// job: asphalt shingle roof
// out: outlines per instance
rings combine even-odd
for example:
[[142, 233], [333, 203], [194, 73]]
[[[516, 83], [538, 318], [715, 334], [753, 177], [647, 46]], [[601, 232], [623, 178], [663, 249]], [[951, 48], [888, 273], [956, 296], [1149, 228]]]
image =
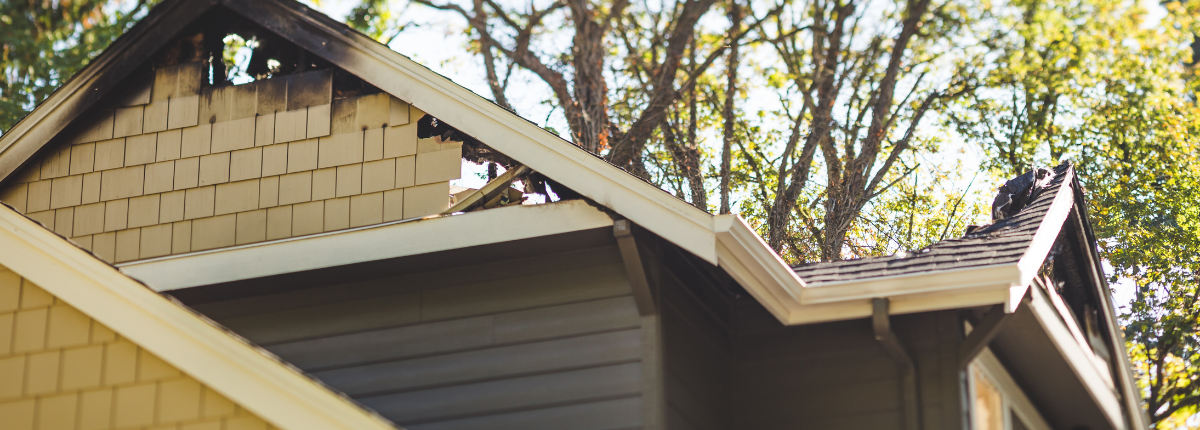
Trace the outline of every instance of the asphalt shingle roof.
[[1013, 216], [980, 228], [960, 238], [944, 240], [921, 250], [902, 256], [871, 257], [859, 259], [804, 264], [792, 267], [798, 276], [810, 286], [836, 282], [923, 272], [928, 272], [1017, 262], [1028, 248], [1035, 234], [1071, 168], [1067, 163], [1053, 169], [1055, 176], [1051, 183], [1028, 205]]

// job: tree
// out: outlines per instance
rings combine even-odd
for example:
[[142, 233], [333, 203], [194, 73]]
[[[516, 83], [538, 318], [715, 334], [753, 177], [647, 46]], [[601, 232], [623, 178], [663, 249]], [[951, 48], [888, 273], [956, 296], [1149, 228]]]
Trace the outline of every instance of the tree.
[[1196, 30], [1196, 11], [1176, 2], [1168, 4], [1168, 14], [1158, 26], [1146, 25], [1146, 11], [1134, 4], [1092, 0], [1077, 1], [1025, 0], [1011, 2], [1011, 10], [995, 10], [997, 61], [991, 66], [985, 86], [947, 113], [950, 122], [969, 140], [979, 143], [989, 154], [989, 166], [1000, 175], [1015, 175], [1035, 165], [1050, 165], [1073, 158], [1089, 197], [1102, 257], [1111, 265], [1110, 282], [1130, 281], [1136, 289], [1136, 300], [1121, 314], [1136, 374], [1151, 419], [1160, 428], [1178, 427], [1200, 404], [1200, 309], [1197, 305], [1200, 261], [1195, 251], [1200, 244], [1200, 215], [1194, 205], [1200, 195], [1200, 171], [1197, 157], [1200, 111], [1195, 102], [1189, 45]]
[[[799, 218], [806, 228], [798, 232], [815, 237], [821, 260], [842, 259], [846, 236], [868, 203], [901, 178], [886, 181], [900, 157], [913, 148], [918, 129], [930, 109], [963, 93], [971, 85], [970, 59], [951, 59], [964, 47], [951, 35], [960, 33], [967, 18], [957, 3], [916, 0], [896, 4], [893, 9], [868, 8], [854, 1], [794, 3], [785, 18], [777, 18], [762, 34], [770, 42], [781, 64], [780, 76], [773, 82], [787, 102], [779, 113], [792, 125], [780, 155], [770, 158], [763, 151], [743, 150], [744, 155], [758, 158], [749, 164], [756, 170], [758, 193], [769, 204], [765, 211], [767, 243], [780, 252], [798, 231], [790, 228], [815, 166], [824, 167], [824, 190], [808, 202], [821, 204], [819, 219], [814, 211], [800, 211]], [[938, 79], [940, 73], [950, 78]]]
[[[533, 73], [551, 88], [570, 125], [572, 139], [579, 146], [596, 154], [611, 146], [609, 158], [619, 165], [627, 165], [634, 159], [633, 154], [665, 118], [666, 107], [678, 99], [680, 91], [676, 84], [677, 74], [689, 46], [693, 45], [695, 24], [716, 0], [688, 0], [671, 12], [671, 28], [668, 36], [659, 40], [664, 56], [654, 64], [652, 94], [643, 114], [627, 131], [617, 130], [609, 117], [609, 85], [604, 75], [611, 33], [619, 23], [630, 3], [626, 0], [616, 0], [609, 4], [593, 4], [584, 0], [556, 1], [542, 8], [531, 2], [524, 12], [508, 9], [490, 0], [474, 0], [469, 8], [454, 3], [436, 3], [432, 0], [416, 0], [428, 6], [457, 13], [465, 19], [473, 31], [488, 72], [488, 80], [496, 100], [505, 106], [507, 97], [499, 84], [495, 61], [496, 53], [518, 66]], [[564, 13], [563, 20], [570, 23], [572, 41], [569, 52], [538, 52], [533, 36], [541, 31], [548, 17], [559, 12]]]
[[[637, 175], [650, 177], [643, 159], [648, 145], [666, 144], [674, 170], [686, 176], [692, 204], [708, 211], [705, 175], [693, 125], [698, 119], [696, 85], [729, 47], [736, 46], [764, 17], [760, 17], [717, 38], [705, 37], [699, 21], [713, 6], [716, 0], [692, 0], [653, 7], [650, 3], [632, 4], [626, 0], [591, 2], [584, 0], [559, 0], [542, 6], [532, 1], [519, 10], [489, 0], [474, 0], [471, 4], [441, 3], [436, 0], [414, 0], [419, 3], [460, 15], [468, 24], [473, 42], [472, 50], [480, 54], [494, 101], [511, 109], [504, 87], [514, 66], [528, 72], [550, 87], [556, 105], [562, 109], [574, 143]], [[556, 31], [569, 32], [571, 43], [566, 49], [538, 42]], [[563, 22], [563, 29], [548, 29], [546, 22]], [[611, 85], [618, 81], [628, 85], [614, 89]], [[688, 124], [682, 127], [671, 118], [678, 118]], [[678, 112], [682, 100], [687, 112]]]
[[135, 23], [156, 0], [140, 0], [130, 5], [101, 0], [63, 0], [50, 2], [36, 1], [0, 1], [0, 22], [4, 35], [0, 42], [0, 134], [8, 130], [113, 41]]
[[[719, 213], [730, 213], [730, 184], [732, 164], [732, 150], [736, 124], [735, 99], [738, 94], [737, 90], [740, 47], [735, 43], [730, 48], [726, 65], [726, 83], [724, 103], [722, 114], [724, 120], [720, 170], [720, 187], [719, 191], [720, 205]], [[731, 25], [728, 37], [732, 38], [741, 31], [742, 15], [742, 7], [734, 0], [730, 0], [728, 16]]]

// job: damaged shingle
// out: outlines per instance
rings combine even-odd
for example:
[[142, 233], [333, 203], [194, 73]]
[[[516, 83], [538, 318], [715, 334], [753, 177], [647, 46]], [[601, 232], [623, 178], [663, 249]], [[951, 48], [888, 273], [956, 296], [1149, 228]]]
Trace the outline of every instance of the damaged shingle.
[[[1003, 211], [1014, 211], [991, 225], [977, 227], [961, 238], [944, 240], [919, 251], [900, 255], [798, 265], [792, 268], [808, 285], [943, 270], [976, 267], [1017, 262], [1024, 254], [1058, 193], [1041, 191], [1060, 188], [1072, 167], [1065, 163], [1053, 169], [1038, 169], [1006, 183], [1001, 192], [1016, 195], [1000, 206]], [[1027, 188], [1013, 181], [1026, 177]]]

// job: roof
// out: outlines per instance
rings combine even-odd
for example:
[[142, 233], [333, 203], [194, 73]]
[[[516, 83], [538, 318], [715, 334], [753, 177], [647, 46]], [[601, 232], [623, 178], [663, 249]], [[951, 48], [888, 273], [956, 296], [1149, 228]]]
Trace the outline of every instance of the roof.
[[[873, 257], [840, 261], [805, 264], [792, 267], [810, 286], [818, 287], [826, 283], [946, 270], [979, 267], [1018, 262], [1029, 248], [1057, 196], [1055, 192], [1042, 192], [1029, 204], [1015, 215], [978, 229], [960, 238], [944, 240], [915, 252], [883, 257]], [[1053, 169], [1055, 176], [1046, 189], [1057, 190], [1067, 183], [1068, 172], [1074, 172], [1070, 165], [1064, 164]]]
[[319, 429], [395, 429], [391, 423], [366, 410], [199, 315], [119, 272], [113, 267], [5, 205], [0, 205], [0, 264], [43, 289], [275, 426], [284, 430]]

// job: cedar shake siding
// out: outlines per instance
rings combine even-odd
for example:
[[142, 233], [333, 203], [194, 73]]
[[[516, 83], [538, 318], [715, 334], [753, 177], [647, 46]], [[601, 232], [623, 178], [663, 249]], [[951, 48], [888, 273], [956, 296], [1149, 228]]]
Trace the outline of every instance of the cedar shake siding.
[[0, 265], [0, 428], [8, 430], [59, 429], [97, 430], [153, 428], [157, 429], [234, 430], [266, 430], [273, 427], [223, 396], [22, 277]]
[[435, 214], [447, 209], [449, 202], [449, 180], [460, 178], [461, 143], [416, 138], [416, 120], [425, 113], [384, 93], [332, 98], [332, 70], [323, 70], [230, 86], [201, 87], [201, 62], [158, 68], [150, 80], [109, 98], [118, 100], [90, 110], [26, 168], [0, 185], [0, 200], [109, 262], [124, 262], [331, 231]]

